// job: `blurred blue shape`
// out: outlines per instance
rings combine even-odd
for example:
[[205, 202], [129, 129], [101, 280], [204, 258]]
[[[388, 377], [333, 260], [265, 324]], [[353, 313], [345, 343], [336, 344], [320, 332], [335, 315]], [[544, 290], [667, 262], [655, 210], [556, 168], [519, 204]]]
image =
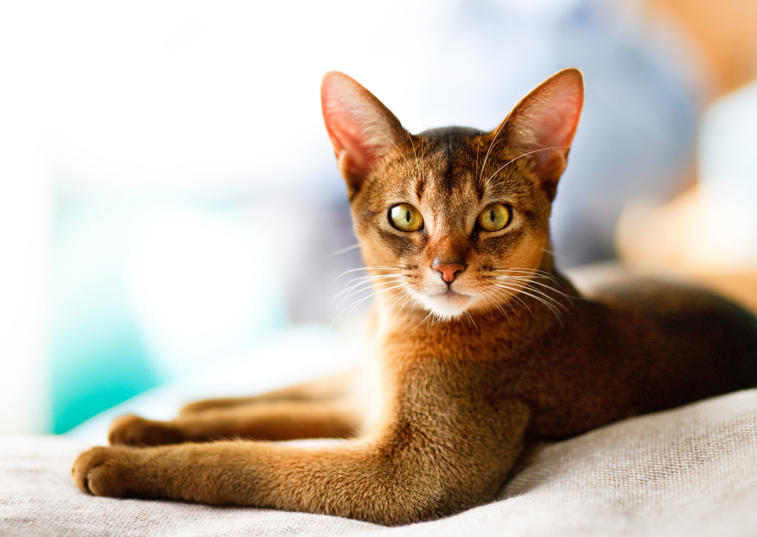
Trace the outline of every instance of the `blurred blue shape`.
[[116, 302], [105, 304], [74, 313], [54, 331], [51, 372], [52, 378], [53, 432], [57, 434], [65, 432], [92, 416], [159, 384], [152, 370], [148, 355], [136, 326], [124, 310], [118, 311], [124, 304]]
[[209, 203], [157, 203], [147, 200], [126, 202], [110, 199], [79, 199], [75, 202], [59, 196], [59, 218], [55, 240], [53, 299], [52, 381], [54, 432], [62, 433], [93, 415], [158, 384], [207, 367], [216, 360], [246, 348], [260, 336], [285, 325], [287, 321], [277, 279], [265, 262], [268, 252], [249, 236], [243, 210], [233, 206], [214, 207]]
[[716, 263], [733, 268], [752, 269], [757, 265], [757, 80], [717, 100], [707, 111], [703, 118], [699, 143], [700, 187], [702, 198], [706, 200], [709, 217], [703, 219], [700, 234], [704, 239], [699, 247], [709, 263]]
[[[429, 32], [429, 53], [419, 65], [423, 80], [415, 113], [423, 129], [452, 122], [491, 130], [532, 87], [562, 68], [577, 67], [584, 72], [586, 89], [584, 109], [565, 173], [560, 182], [552, 219], [552, 239], [562, 267], [615, 258], [614, 231], [620, 212], [629, 201], [640, 197], [661, 202], [682, 191], [693, 175], [698, 117], [704, 106], [705, 81], [694, 54], [671, 21], [634, 18], [618, 11], [619, 3], [600, 0], [460, 0], [452, 4], [446, 25]], [[459, 94], [468, 97], [461, 104]]]
[[121, 250], [129, 220], [122, 207], [93, 207], [58, 196], [56, 230], [53, 261], [51, 373], [53, 429], [55, 433], [62, 433], [95, 414], [158, 384], [158, 380], [150, 365], [150, 358], [130, 310], [124, 289], [120, 266]]

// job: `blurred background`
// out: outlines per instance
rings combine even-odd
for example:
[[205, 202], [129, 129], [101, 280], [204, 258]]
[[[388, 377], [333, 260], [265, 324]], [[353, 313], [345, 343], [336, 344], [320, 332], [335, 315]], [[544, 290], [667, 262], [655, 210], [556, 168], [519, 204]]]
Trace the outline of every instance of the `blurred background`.
[[[360, 266], [343, 187], [320, 116], [319, 83], [325, 70], [342, 69], [375, 93], [412, 132], [453, 124], [491, 130], [534, 85], [558, 70], [572, 65], [584, 71], [587, 87], [585, 110], [553, 215], [555, 252], [563, 267], [618, 258], [641, 265], [707, 274], [730, 274], [722, 280], [729, 289], [749, 287], [757, 255], [757, 88], [757, 3], [752, 0], [424, 0], [269, 2], [223, 1], [30, 1], [0, 3], [0, 433], [65, 432], [93, 415], [146, 390], [205, 372], [224, 356], [243, 354], [267, 337], [307, 323], [344, 329], [364, 308], [332, 300], [350, 281], [338, 274]], [[264, 376], [267, 357], [251, 353], [249, 357]]]

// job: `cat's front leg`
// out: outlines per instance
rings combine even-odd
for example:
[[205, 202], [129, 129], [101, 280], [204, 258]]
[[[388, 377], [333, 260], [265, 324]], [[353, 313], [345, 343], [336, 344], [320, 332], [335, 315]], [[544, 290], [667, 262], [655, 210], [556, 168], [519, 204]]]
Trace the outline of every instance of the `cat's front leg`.
[[76, 485], [83, 491], [103, 496], [176, 499], [210, 504], [257, 506], [342, 516], [385, 524], [407, 523], [445, 516], [490, 500], [501, 485], [520, 452], [528, 415], [525, 405], [510, 406], [504, 431], [494, 434], [491, 426], [479, 427], [470, 419], [455, 421], [462, 430], [443, 433], [419, 428], [411, 423], [395, 424], [368, 437], [328, 446], [310, 447], [268, 442], [234, 441], [141, 448], [122, 447], [94, 448], [79, 456], [72, 470]]
[[402, 478], [382, 458], [375, 446], [365, 442], [356, 442], [327, 449], [310, 448], [253, 442], [237, 441], [147, 448], [115, 447], [96, 447], [80, 455], [72, 469], [74, 481], [80, 490], [100, 496], [128, 498], [175, 499], [217, 505], [238, 505], [276, 508], [349, 517], [387, 524], [398, 523], [441, 516], [440, 507], [420, 488], [414, 491], [408, 485], [419, 478], [418, 469], [409, 470]]

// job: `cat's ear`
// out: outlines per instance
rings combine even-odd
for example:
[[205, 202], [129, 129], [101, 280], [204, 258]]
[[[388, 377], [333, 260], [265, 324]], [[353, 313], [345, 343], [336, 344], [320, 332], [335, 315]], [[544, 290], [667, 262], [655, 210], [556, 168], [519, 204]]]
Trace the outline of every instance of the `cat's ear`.
[[566, 167], [569, 150], [577, 128], [583, 104], [584, 91], [583, 76], [579, 70], [570, 68], [560, 71], [543, 82], [518, 103], [500, 127], [492, 132], [495, 136], [500, 130], [506, 139], [507, 147], [528, 161], [550, 200], [554, 199], [559, 179]]
[[405, 142], [408, 134], [394, 115], [370, 92], [350, 77], [338, 71], [330, 71], [324, 75], [321, 87], [322, 111], [327, 132], [334, 148], [339, 170], [346, 182], [351, 194], [357, 192], [365, 178], [370, 174], [379, 159]]

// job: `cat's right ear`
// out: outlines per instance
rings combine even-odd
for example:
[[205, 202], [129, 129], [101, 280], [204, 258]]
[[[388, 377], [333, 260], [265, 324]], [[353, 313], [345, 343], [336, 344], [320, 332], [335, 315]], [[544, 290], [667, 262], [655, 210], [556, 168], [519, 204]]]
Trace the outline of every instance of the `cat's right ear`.
[[396, 149], [408, 135], [395, 116], [370, 92], [350, 77], [338, 71], [330, 71], [324, 75], [321, 87], [322, 111], [327, 132], [334, 148], [338, 169], [347, 183], [350, 196], [357, 192], [378, 161], [389, 152]]

